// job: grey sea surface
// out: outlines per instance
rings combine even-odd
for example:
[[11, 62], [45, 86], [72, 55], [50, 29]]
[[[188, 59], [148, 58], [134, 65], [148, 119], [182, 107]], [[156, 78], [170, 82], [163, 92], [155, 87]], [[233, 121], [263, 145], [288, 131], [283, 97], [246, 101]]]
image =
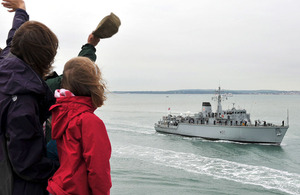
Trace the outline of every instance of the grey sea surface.
[[[223, 195], [258, 194], [271, 195], [300, 194], [300, 95], [235, 95], [222, 102], [223, 109], [231, 109], [233, 105], [237, 108], [245, 108], [251, 115], [252, 121], [259, 119], [280, 125], [282, 120], [289, 123], [290, 127], [280, 146], [257, 144], [246, 144], [224, 141], [210, 141], [199, 138], [192, 138], [175, 135], [160, 134], [155, 131], [154, 124], [164, 115], [168, 114], [168, 107], [173, 115], [187, 112], [194, 113], [202, 111], [202, 102], [210, 101], [214, 112], [218, 102], [214, 102], [209, 94], [202, 95], [176, 94], [167, 95], [163, 94], [113, 94], [109, 94], [104, 106], [96, 110], [96, 114], [104, 121], [112, 144], [111, 171], [113, 186], [111, 190], [111, 195], [168, 194], [173, 195], [186, 194]], [[286, 120], [289, 112], [289, 121]]]

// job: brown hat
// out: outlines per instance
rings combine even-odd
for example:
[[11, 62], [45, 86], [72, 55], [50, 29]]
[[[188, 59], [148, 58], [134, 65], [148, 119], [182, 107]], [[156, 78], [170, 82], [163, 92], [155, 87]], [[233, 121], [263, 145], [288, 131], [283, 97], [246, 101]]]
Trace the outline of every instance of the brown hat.
[[121, 24], [121, 22], [120, 20], [115, 14], [111, 13], [111, 14], [103, 18], [98, 25], [96, 29], [93, 33], [93, 35], [99, 38], [103, 38], [102, 39], [111, 37], [118, 32], [118, 29]]

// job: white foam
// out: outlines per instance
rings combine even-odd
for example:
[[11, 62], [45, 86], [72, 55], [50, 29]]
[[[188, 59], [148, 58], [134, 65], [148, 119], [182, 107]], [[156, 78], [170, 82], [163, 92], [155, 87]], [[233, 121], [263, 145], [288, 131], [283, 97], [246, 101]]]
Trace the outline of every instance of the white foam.
[[126, 132], [135, 133], [142, 134], [151, 135], [155, 133], [154, 131], [151, 131], [143, 129], [134, 129], [119, 127], [107, 127], [107, 130], [108, 132], [113, 131], [119, 131]]
[[163, 166], [171, 167], [177, 169], [179, 169], [196, 174], [207, 175], [219, 179], [224, 179], [233, 181], [244, 184], [248, 184], [262, 186], [263, 188], [276, 190], [291, 194], [300, 194], [300, 175], [295, 173], [291, 173], [262, 166], [256, 166], [238, 163], [216, 158], [209, 158], [189, 153], [184, 153], [168, 150], [164, 150], [150, 147], [146, 147], [134, 145], [128, 145], [124, 146], [114, 146], [113, 155], [115, 157], [124, 157], [136, 159], [149, 162]]
[[112, 128], [116, 126], [120, 126], [128, 128], [138, 129], [136, 128], [143, 129], [154, 130], [154, 124], [153, 126], [151, 125], [152, 126], [145, 124], [140, 124], [136, 122], [126, 121], [118, 121], [114, 122], [109, 122], [105, 123], [107, 127], [112, 127]]

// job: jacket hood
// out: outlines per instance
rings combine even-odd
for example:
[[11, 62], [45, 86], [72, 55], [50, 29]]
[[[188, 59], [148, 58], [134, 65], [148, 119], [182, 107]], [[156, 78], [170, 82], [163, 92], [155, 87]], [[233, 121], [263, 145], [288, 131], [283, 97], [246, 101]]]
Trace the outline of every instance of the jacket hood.
[[50, 111], [52, 111], [52, 139], [59, 139], [64, 133], [67, 130], [69, 122], [75, 117], [85, 112], [89, 112], [93, 113], [95, 109], [97, 108], [93, 107], [91, 97], [80, 96], [66, 97], [63, 96], [56, 99], [56, 104], [52, 106], [51, 105]]
[[0, 92], [9, 95], [13, 95], [31, 93], [42, 94], [46, 93], [45, 87], [47, 87], [45, 82], [38, 76], [32, 68], [23, 61], [10, 53], [5, 57], [0, 59]]

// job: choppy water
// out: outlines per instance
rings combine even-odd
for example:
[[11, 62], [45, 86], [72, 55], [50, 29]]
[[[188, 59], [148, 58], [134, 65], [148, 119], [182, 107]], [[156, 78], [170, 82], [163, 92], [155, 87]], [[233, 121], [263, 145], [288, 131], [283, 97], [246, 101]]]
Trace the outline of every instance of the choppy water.
[[250, 144], [244, 144], [222, 141], [209, 141], [197, 138], [190, 138], [174, 135], [168, 135], [156, 133], [153, 126], [165, 114], [170, 106], [172, 113], [189, 112], [197, 112], [201, 110], [203, 101], [211, 101], [213, 111], [216, 109], [216, 103], [211, 100], [211, 95], [163, 95], [131, 94], [109, 94], [106, 104], [95, 113], [105, 122], [112, 145], [112, 154], [111, 163], [113, 187], [111, 191], [111, 195], [126, 194], [204, 194], [212, 195], [219, 194], [300, 194], [300, 125], [298, 117], [300, 113], [300, 96], [292, 95], [236, 95], [223, 102], [223, 109], [231, 108], [234, 101], [236, 107], [246, 108], [251, 114], [251, 120], [260, 119], [279, 124], [283, 120], [287, 121], [287, 108], [289, 112], [289, 122], [290, 126], [281, 146]]

